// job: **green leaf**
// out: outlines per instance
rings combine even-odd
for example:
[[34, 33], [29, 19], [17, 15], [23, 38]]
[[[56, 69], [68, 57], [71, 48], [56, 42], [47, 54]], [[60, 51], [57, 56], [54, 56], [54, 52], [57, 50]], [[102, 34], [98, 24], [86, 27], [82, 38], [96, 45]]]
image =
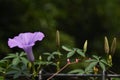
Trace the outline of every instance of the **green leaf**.
[[105, 64], [108, 65], [107, 61], [105, 59], [102, 59], [99, 61]]
[[72, 51], [67, 54], [67, 58], [69, 58], [73, 56], [75, 52], [76, 51]]
[[12, 70], [13, 71], [9, 71], [5, 74], [9, 75], [18, 73], [18, 71]]
[[72, 73], [83, 74], [84, 72], [84, 70], [80, 69], [77, 69], [73, 70], [67, 73], [74, 74]]
[[3, 73], [6, 69], [2, 67], [0, 67], [0, 72], [2, 72]]
[[106, 69], [104, 64], [101, 62], [99, 62], [99, 64], [103, 71], [104, 70]]
[[25, 71], [27, 68], [27, 66], [23, 65], [21, 68], [22, 71]]
[[93, 58], [96, 58], [94, 59], [99, 60], [101, 57], [94, 55], [93, 54]]
[[83, 57], [85, 57], [85, 53], [82, 52], [82, 50], [78, 49], [77, 48], [76, 52]]
[[16, 57], [16, 54], [10, 54], [5, 57], [3, 58], [6, 59], [12, 58]]
[[0, 80], [4, 80], [4, 76], [0, 76]]
[[94, 59], [87, 59], [89, 60], [86, 60], [84, 61], [89, 63], [90, 62], [96, 62], [96, 60]]
[[29, 72], [30, 71], [24, 71], [22, 72], [25, 76], [30, 77], [31, 76]]
[[12, 69], [16, 71], [21, 71], [21, 70], [18, 66], [14, 65], [16, 66], [12, 66]]
[[63, 55], [59, 52], [54, 52], [51, 54], [56, 55]]
[[21, 52], [20, 55], [20, 57], [25, 56], [27, 54], [23, 52]]
[[14, 58], [12, 61], [13, 66], [14, 65], [17, 65], [20, 61], [21, 60], [17, 57], [18, 58]]
[[23, 57], [20, 58], [25, 65], [27, 65], [28, 61], [29, 63], [28, 59], [27, 59]]
[[21, 76], [22, 75], [21, 72], [17, 72], [19, 73], [14, 74], [13, 78], [15, 79]]
[[4, 63], [8, 60], [2, 59], [4, 60], [0, 60], [0, 64], [3, 63]]
[[47, 60], [50, 61], [52, 59], [54, 59], [54, 57], [52, 53], [50, 56], [48, 56]]
[[93, 69], [86, 70], [85, 68], [85, 74], [89, 74], [94, 71], [93, 70]]
[[63, 49], [67, 51], [71, 51], [73, 50], [64, 46], [62, 46]]
[[95, 66], [96, 66], [98, 62], [93, 62], [89, 64], [88, 67], [86, 67], [85, 71], [89, 71], [90, 70]]
[[37, 61], [33, 63], [36, 65], [46, 65], [52, 64], [56, 65], [52, 62], [44, 61]]

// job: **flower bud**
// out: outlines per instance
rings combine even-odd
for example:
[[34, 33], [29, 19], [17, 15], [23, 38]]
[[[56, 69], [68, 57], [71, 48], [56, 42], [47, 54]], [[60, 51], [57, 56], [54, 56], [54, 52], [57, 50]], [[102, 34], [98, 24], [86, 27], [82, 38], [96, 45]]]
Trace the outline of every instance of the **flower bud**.
[[30, 61], [28, 64], [28, 68], [31, 69], [32, 67], [32, 63]]
[[88, 41], [86, 40], [84, 44], [83, 48], [84, 54], [87, 50], [87, 47]]
[[39, 56], [39, 60], [42, 60], [42, 58], [43, 57]]
[[75, 62], [78, 63], [79, 61], [79, 59], [75, 59]]
[[104, 45], [105, 53], [107, 53], [108, 55], [109, 51], [109, 45], [107, 37], [105, 35], [104, 43]]
[[56, 32], [56, 44], [59, 49], [60, 46], [60, 35], [58, 29]]
[[114, 38], [112, 42], [111, 49], [111, 55], [113, 56], [115, 52], [116, 48], [116, 38]]
[[70, 64], [70, 59], [67, 59], [67, 63]]
[[98, 69], [99, 68], [95, 67], [92, 69], [94, 70], [94, 74], [97, 74], [98, 73]]

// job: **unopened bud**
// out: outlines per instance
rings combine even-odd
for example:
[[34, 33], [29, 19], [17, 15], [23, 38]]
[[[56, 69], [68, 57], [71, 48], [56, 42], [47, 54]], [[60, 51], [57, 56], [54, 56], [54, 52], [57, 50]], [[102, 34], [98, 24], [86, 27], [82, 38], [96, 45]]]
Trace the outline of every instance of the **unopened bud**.
[[31, 69], [32, 65], [32, 63], [30, 61], [28, 64], [28, 68]]
[[42, 58], [43, 57], [39, 56], [39, 60], [42, 60]]
[[108, 55], [109, 51], [109, 45], [107, 37], [105, 35], [104, 43], [104, 45], [105, 53], [107, 53]]
[[70, 64], [70, 59], [67, 59], [67, 63]]
[[59, 49], [60, 46], [60, 35], [58, 29], [56, 32], [56, 44]]
[[59, 65], [60, 63], [58, 60], [57, 64]]
[[97, 74], [98, 73], [98, 69], [99, 68], [95, 67], [92, 69], [94, 70], [94, 74]]
[[108, 63], [111, 67], [112, 65], [112, 56], [110, 54], [108, 57]]
[[88, 41], [86, 40], [83, 47], [84, 53], [88, 50], [87, 49]]
[[78, 63], [79, 61], [79, 59], [75, 59], [75, 62]]
[[114, 38], [112, 42], [111, 49], [111, 55], [113, 56], [115, 52], [116, 48], [116, 38]]
[[112, 60], [112, 56], [110, 54], [109, 56], [109, 60]]

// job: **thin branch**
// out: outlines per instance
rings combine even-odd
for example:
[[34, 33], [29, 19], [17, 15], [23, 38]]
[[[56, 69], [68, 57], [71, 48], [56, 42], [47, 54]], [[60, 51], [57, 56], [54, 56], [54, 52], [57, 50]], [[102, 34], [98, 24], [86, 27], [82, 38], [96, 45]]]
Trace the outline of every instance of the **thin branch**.
[[48, 80], [52, 79], [54, 76], [55, 76], [67, 67], [68, 65], [76, 63], [77, 62], [72, 62], [74, 63], [68, 63], [64, 66], [58, 71], [47, 79]]

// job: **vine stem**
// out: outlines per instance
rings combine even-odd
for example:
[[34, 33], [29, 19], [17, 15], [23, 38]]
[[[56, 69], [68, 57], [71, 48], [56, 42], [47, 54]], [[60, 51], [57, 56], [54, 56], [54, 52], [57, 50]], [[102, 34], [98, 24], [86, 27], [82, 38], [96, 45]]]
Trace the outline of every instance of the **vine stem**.
[[68, 63], [64, 66], [58, 71], [47, 79], [48, 80], [50, 80], [51, 79], [63, 70], [69, 65], [77, 62], [72, 62], [74, 63]]

